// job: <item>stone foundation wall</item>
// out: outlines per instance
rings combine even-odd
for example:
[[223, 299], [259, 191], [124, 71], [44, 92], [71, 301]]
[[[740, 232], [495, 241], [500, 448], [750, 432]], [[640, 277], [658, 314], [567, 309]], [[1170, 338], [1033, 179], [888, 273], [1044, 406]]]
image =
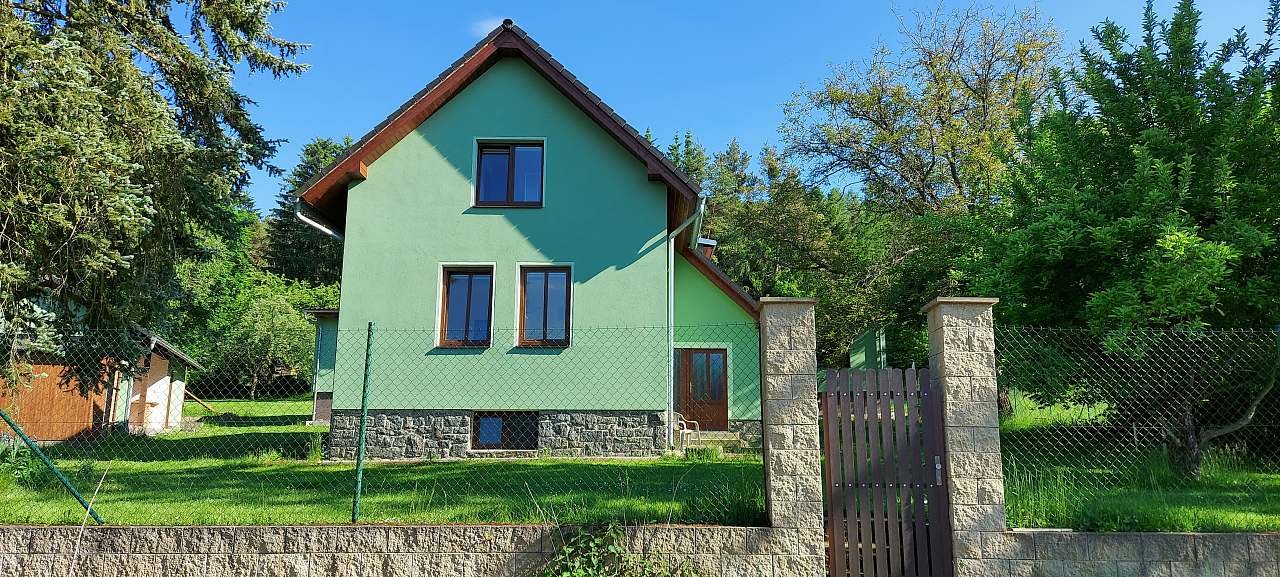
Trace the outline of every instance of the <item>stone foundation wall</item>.
[[731, 420], [727, 423], [729, 432], [737, 433], [744, 448], [758, 449], [762, 446], [763, 436], [763, 429], [761, 421], [757, 420]]
[[[538, 445], [536, 451], [476, 451], [471, 449], [472, 410], [370, 410], [367, 428], [366, 457], [374, 459], [403, 459], [542, 454], [553, 456], [632, 457], [659, 456], [667, 450], [666, 413], [650, 411], [598, 411], [580, 412], [540, 411], [538, 417]], [[359, 410], [333, 409], [327, 458], [342, 460], [355, 459], [358, 440]]]
[[[561, 536], [572, 534], [573, 529], [539, 526], [354, 526], [240, 527], [88, 527], [81, 538], [78, 527], [0, 527], [0, 575], [19, 577], [131, 577], [160, 574], [166, 577], [361, 576], [411, 577], [416, 575], [521, 577], [533, 574], [559, 550]], [[624, 538], [627, 549], [659, 563], [674, 566], [689, 565], [705, 576], [820, 577], [824, 573], [822, 529], [652, 526], [628, 528]]]

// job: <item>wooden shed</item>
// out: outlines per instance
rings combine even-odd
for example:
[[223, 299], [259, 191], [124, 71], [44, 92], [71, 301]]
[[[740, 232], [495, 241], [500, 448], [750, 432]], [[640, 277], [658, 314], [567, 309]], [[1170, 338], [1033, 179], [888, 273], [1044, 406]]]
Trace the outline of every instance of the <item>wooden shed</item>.
[[[136, 329], [146, 353], [137, 362], [137, 370], [127, 370], [128, 362], [103, 360], [107, 386], [81, 388], [81, 384], [71, 372], [71, 368], [52, 355], [43, 355], [32, 363], [32, 380], [26, 385], [13, 390], [0, 387], [0, 406], [15, 419], [27, 435], [40, 442], [66, 441], [101, 434], [114, 428], [136, 433], [155, 434], [180, 427], [187, 369], [204, 369], [200, 364], [169, 343], [145, 330]], [[0, 423], [0, 435], [13, 433]]]

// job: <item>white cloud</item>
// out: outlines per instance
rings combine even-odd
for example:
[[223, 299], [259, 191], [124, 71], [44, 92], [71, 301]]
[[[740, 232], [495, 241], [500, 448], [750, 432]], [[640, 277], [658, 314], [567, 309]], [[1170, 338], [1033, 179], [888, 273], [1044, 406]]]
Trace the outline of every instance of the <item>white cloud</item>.
[[472, 22], [469, 27], [471, 34], [477, 38], [482, 38], [494, 29], [502, 24], [503, 18], [485, 18]]

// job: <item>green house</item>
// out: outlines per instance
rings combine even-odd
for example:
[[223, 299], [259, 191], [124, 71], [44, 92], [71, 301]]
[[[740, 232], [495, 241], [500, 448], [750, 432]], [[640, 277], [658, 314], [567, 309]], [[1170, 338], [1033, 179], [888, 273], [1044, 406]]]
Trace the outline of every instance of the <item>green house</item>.
[[670, 449], [684, 427], [759, 443], [760, 396], [759, 305], [712, 264], [714, 242], [698, 242], [702, 207], [697, 186], [509, 19], [498, 27], [299, 191], [298, 217], [344, 242], [341, 307], [317, 314], [316, 421], [331, 421], [330, 452], [335, 459], [353, 456], [362, 402], [368, 402], [368, 453], [375, 458], [462, 457], [506, 452], [606, 456], [658, 455]]

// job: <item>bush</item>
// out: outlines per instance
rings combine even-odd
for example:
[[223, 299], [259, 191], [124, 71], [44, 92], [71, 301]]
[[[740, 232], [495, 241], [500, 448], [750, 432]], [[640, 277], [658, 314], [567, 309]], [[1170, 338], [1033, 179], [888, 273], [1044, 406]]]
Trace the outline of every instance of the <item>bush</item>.
[[24, 446], [9, 442], [0, 442], [0, 472], [12, 477], [19, 485], [28, 488], [33, 488], [43, 484], [42, 480], [48, 476], [42, 463], [35, 459], [30, 449]]
[[659, 559], [648, 559], [626, 551], [622, 543], [623, 529], [613, 524], [602, 532], [592, 532], [586, 529], [579, 529], [569, 537], [557, 555], [540, 573], [540, 577], [698, 577], [698, 573], [687, 564], [672, 566]]

